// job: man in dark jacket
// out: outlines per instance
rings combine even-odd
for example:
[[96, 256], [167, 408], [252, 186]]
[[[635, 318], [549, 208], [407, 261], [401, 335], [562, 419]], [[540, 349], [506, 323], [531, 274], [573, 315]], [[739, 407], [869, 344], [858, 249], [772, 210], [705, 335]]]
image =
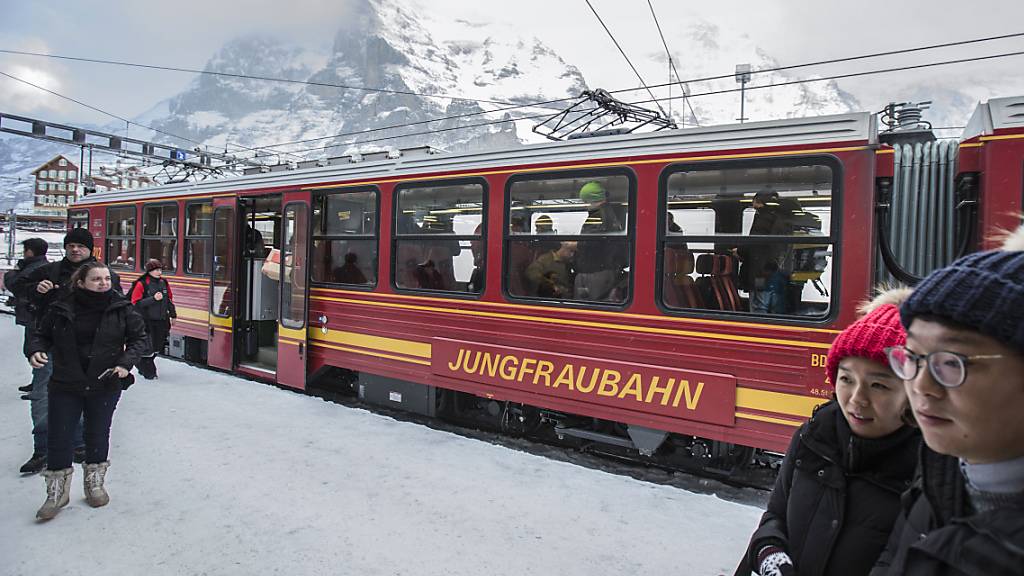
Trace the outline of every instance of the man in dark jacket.
[[[71, 276], [84, 262], [95, 261], [92, 252], [94, 244], [92, 235], [85, 228], [76, 228], [67, 233], [64, 238], [65, 257], [61, 261], [52, 262], [33, 271], [26, 279], [33, 306], [38, 310], [44, 310], [61, 297], [67, 295], [71, 291], [70, 280]], [[115, 272], [111, 270], [111, 278], [114, 291], [123, 294], [119, 278]]]
[[[579, 197], [589, 205], [589, 213], [579, 233], [584, 236], [593, 235], [595, 239], [582, 239], [578, 241], [574, 264], [576, 275], [574, 281], [574, 298], [582, 300], [623, 302], [626, 296], [623, 290], [619, 290], [624, 270], [629, 264], [628, 244], [624, 241], [627, 230], [627, 215], [625, 206], [609, 203], [605, 187], [599, 181], [590, 181], [580, 188]], [[602, 236], [622, 236], [623, 240], [602, 238]]]
[[[23, 353], [26, 352], [36, 321], [33, 314], [26, 280], [33, 271], [48, 264], [46, 256], [48, 245], [46, 241], [40, 238], [30, 238], [22, 242], [23, 257], [18, 263], [16, 268], [4, 275], [4, 284], [15, 297], [15, 315], [16, 323], [25, 327], [25, 334], [23, 342]], [[45, 468], [47, 447], [46, 409], [46, 384], [52, 370], [50, 366], [32, 369], [32, 382], [27, 386], [18, 389], [28, 393], [26, 398], [30, 400], [30, 411], [33, 423], [33, 454], [18, 470], [23, 474], [34, 474]]]
[[972, 254], [930, 274], [901, 307], [901, 318], [908, 334], [906, 346], [889, 348], [889, 359], [894, 372], [904, 380], [909, 399], [927, 446], [920, 459], [919, 478], [904, 498], [902, 514], [872, 575], [1024, 575], [1024, 417], [1024, 279], [1024, 245], [1008, 251], [997, 250]]

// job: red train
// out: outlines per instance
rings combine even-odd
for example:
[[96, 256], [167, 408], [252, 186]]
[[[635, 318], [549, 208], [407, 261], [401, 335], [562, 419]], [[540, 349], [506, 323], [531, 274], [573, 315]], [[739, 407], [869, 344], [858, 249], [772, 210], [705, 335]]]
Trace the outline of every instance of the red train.
[[238, 178], [90, 195], [71, 209], [69, 225], [87, 227], [95, 237], [96, 255], [130, 280], [148, 258], [162, 258], [178, 303], [171, 354], [299, 390], [312, 386], [349, 388], [369, 402], [521, 432], [593, 443], [628, 452], [728, 467], [750, 458], [750, 448], [782, 451], [793, 431], [830, 392], [822, 370], [829, 345], [880, 279], [911, 279], [965, 251], [987, 247], [992, 231], [1016, 226], [1024, 183], [1024, 98], [1004, 98], [980, 105], [962, 140], [940, 143], [924, 128], [878, 132], [876, 116], [865, 113], [570, 140], [494, 152], [446, 154], [429, 149], [352, 156], [278, 166]]

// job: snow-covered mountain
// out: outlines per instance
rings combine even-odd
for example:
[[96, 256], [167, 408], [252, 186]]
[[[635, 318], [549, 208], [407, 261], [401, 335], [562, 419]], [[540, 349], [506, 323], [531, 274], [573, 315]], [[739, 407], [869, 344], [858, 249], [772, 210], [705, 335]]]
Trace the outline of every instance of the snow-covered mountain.
[[[286, 78], [297, 83], [270, 82], [235, 77], [200, 75], [182, 92], [157, 103], [135, 121], [162, 132], [132, 131], [132, 136], [194, 147], [165, 134], [172, 134], [222, 151], [241, 152], [257, 148], [272, 160], [334, 156], [365, 147], [406, 147], [428, 144], [451, 151], [472, 150], [514, 146], [541, 138], [530, 131], [535, 121], [515, 119], [550, 112], [552, 108], [528, 108], [484, 114], [510, 105], [578, 96], [588, 85], [582, 73], [539, 39], [505, 25], [464, 21], [436, 23], [417, 14], [415, 7], [400, 0], [350, 0], [352, 8], [324, 49], [308, 48], [318, 43], [305, 38], [302, 44], [261, 36], [231, 39], [206, 63], [205, 70], [247, 76]], [[671, 38], [680, 73], [689, 78], [720, 75], [744, 60], [757, 69], [776, 67], [777, 63], [748, 37], [732, 35], [708, 23], [698, 23]], [[856, 101], [831, 81], [746, 91], [746, 116], [755, 120], [836, 113], [858, 108]], [[61, 149], [39, 141], [0, 139], [0, 174], [20, 178]], [[702, 125], [734, 122], [739, 110], [738, 93], [692, 98], [690, 105]], [[0, 202], [31, 199], [31, 183], [10, 185], [11, 179], [0, 182]], [[737, 87], [731, 78], [690, 84], [693, 95]], [[671, 113], [682, 126], [694, 126], [693, 116], [676, 100]], [[750, 85], [784, 82], [793, 78], [784, 73], [758, 74]], [[618, 93], [626, 101], [647, 100], [647, 92]], [[426, 123], [431, 119], [468, 114], [473, 116]], [[340, 87], [376, 87], [380, 92]], [[462, 127], [505, 119], [498, 123], [467, 128]], [[666, 87], [654, 91], [660, 97], [668, 95]]]

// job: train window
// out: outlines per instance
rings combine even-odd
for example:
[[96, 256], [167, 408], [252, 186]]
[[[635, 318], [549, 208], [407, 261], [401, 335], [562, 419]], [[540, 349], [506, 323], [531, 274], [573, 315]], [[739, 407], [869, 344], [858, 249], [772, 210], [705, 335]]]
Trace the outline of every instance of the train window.
[[211, 257], [210, 259], [213, 230], [213, 208], [211, 203], [207, 202], [191, 203], [186, 205], [184, 268], [186, 274], [206, 276], [210, 273]]
[[211, 251], [212, 249], [212, 281], [213, 287], [210, 304], [210, 313], [220, 317], [232, 317], [235, 297], [231, 288], [234, 281], [232, 254], [234, 243], [234, 209], [227, 207], [218, 207], [214, 212]]
[[106, 262], [111, 268], [126, 270], [134, 270], [136, 266], [136, 207], [130, 206], [108, 208], [107, 215]]
[[838, 184], [838, 172], [831, 161], [777, 160], [748, 162], [725, 168], [676, 167], [663, 178], [663, 195], [666, 209], [662, 238], [661, 283], [661, 303], [669, 309], [698, 309], [785, 316], [822, 317], [829, 312], [834, 238], [832, 227], [833, 200]]
[[372, 287], [377, 283], [378, 256], [377, 245], [379, 191], [375, 189], [364, 189], [327, 193], [314, 199], [313, 206], [313, 232], [312, 279], [316, 282], [344, 284]]
[[510, 186], [505, 242], [505, 280], [507, 293], [512, 297], [567, 301], [623, 304], [628, 300], [632, 248], [630, 216], [631, 178], [623, 174], [584, 174], [578, 176], [516, 180]]
[[486, 237], [483, 216], [485, 212], [485, 186], [477, 181], [457, 182], [401, 186], [396, 189], [394, 236], [394, 280], [396, 287], [403, 289], [474, 293], [482, 292], [485, 273], [485, 255]]
[[306, 255], [309, 230], [307, 205], [299, 203], [292, 203], [285, 207], [283, 223], [283, 234], [282, 255], [283, 271], [281, 275], [281, 322], [284, 327], [294, 329], [302, 328], [305, 324], [306, 306]]
[[86, 210], [73, 210], [69, 212], [69, 229], [82, 228], [88, 230], [89, 226], [89, 212]]
[[148, 205], [143, 207], [143, 225], [142, 258], [146, 263], [150, 259], [157, 259], [162, 263], [165, 271], [173, 273], [176, 269], [178, 209], [177, 204], [165, 204], [161, 205]]

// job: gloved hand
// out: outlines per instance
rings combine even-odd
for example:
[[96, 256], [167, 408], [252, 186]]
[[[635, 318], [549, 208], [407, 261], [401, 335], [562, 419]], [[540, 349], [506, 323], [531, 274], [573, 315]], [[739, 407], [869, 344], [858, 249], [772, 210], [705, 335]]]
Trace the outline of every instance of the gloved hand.
[[784, 550], [776, 546], [767, 546], [758, 553], [758, 573], [762, 576], [796, 576], [796, 572], [792, 560]]

